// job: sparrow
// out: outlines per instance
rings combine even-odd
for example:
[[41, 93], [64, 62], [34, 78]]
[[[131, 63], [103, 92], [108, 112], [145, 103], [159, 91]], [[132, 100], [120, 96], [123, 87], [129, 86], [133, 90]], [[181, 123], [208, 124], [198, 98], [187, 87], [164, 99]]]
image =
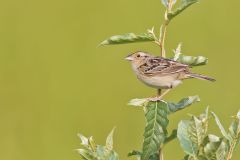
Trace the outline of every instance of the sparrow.
[[216, 80], [207, 76], [195, 73], [190, 72], [190, 66], [185, 64], [183, 64], [173, 60], [161, 57], [151, 55], [147, 53], [140, 51], [139, 51], [132, 54], [128, 55], [125, 59], [131, 62], [131, 65], [134, 72], [139, 80], [145, 84], [150, 87], [156, 88], [159, 92], [162, 89], [171, 89], [177, 86], [182, 83], [182, 80], [193, 78], [201, 79], [202, 80], [206, 80], [214, 82]]

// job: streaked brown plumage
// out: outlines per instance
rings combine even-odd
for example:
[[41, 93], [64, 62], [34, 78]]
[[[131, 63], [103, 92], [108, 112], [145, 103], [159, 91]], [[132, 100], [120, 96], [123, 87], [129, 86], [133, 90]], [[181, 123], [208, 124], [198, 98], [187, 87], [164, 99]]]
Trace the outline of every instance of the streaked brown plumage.
[[134, 53], [126, 57], [126, 60], [132, 61], [131, 62], [133, 70], [137, 76], [138, 79], [147, 85], [154, 88], [161, 89], [169, 89], [175, 87], [183, 82], [182, 81], [182, 80], [191, 78], [195, 78], [204, 80], [215, 81], [215, 79], [209, 77], [204, 75], [193, 73], [190, 71], [190, 67], [188, 65], [177, 62], [170, 59], [168, 59], [160, 57], [156, 57], [151, 55], [144, 52], [139, 51], [139, 52]]

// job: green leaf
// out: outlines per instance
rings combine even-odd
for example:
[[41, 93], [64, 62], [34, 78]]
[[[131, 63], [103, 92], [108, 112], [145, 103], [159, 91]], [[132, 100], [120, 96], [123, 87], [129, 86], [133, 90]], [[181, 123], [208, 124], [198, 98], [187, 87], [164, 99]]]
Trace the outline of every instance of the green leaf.
[[[209, 160], [209, 159], [202, 155], [201, 155], [197, 157], [197, 160]], [[195, 160], [193, 157], [192, 160]]]
[[220, 130], [222, 134], [226, 139], [231, 140], [231, 138], [225, 130], [219, 119], [215, 113], [213, 112], [211, 112], [211, 113], [215, 119], [215, 121]]
[[106, 153], [105, 147], [101, 145], [97, 145], [96, 151], [97, 157], [101, 158], [105, 157]]
[[83, 146], [88, 146], [89, 145], [88, 140], [89, 139], [81, 134], [78, 134], [79, 139], [80, 137], [81, 143]]
[[150, 160], [159, 160], [159, 155], [160, 154], [156, 153], [152, 155], [151, 155], [149, 159]]
[[[197, 159], [189, 155], [186, 155], [184, 157], [183, 160], [196, 160]], [[201, 157], [198, 157], [198, 160], [203, 160], [203, 159], [201, 159]], [[204, 160], [205, 160], [205, 159]]]
[[233, 122], [231, 124], [229, 128], [229, 134], [232, 138], [233, 139], [239, 139], [240, 137], [240, 112], [238, 112], [236, 116], [234, 116]]
[[117, 153], [113, 151], [110, 151], [109, 155], [107, 156], [109, 157], [105, 157], [107, 158], [102, 160], [119, 160], [119, 157]]
[[216, 142], [220, 140], [221, 139], [217, 136], [212, 134], [210, 134], [206, 136], [203, 141], [202, 145], [204, 146], [208, 144], [210, 142]]
[[115, 129], [114, 127], [107, 137], [106, 142], [106, 147], [108, 150], [112, 150], [113, 148], [113, 134]]
[[[224, 128], [220, 122], [220, 121], [216, 115], [212, 112], [213, 115], [218, 126], [219, 127], [222, 134], [227, 141], [227, 144], [224, 144], [224, 146], [227, 146], [227, 150], [226, 147], [221, 149], [219, 152], [218, 156], [224, 160], [226, 160], [223, 158], [228, 157], [226, 158], [231, 159], [233, 152], [237, 145], [240, 141], [240, 113], [239, 111], [235, 117], [234, 115], [234, 118], [229, 128], [229, 132], [227, 133]], [[227, 152], [226, 154], [227, 156], [221, 154], [219, 154], [223, 152]]]
[[172, 4], [175, 4], [177, 1], [178, 0], [172, 0]]
[[142, 153], [139, 151], [134, 150], [132, 151], [129, 153], [128, 152], [128, 157], [135, 156], [141, 157]]
[[171, 112], [175, 112], [179, 110], [183, 109], [188, 106], [192, 105], [192, 104], [200, 101], [200, 100], [199, 96], [190, 96], [186, 98], [184, 98], [177, 103], [177, 104], [169, 102], [167, 102], [169, 109]]
[[183, 160], [209, 160], [204, 157], [202, 156], [195, 157], [188, 155], [186, 155]]
[[108, 136], [106, 142], [106, 146], [98, 145], [96, 145], [92, 137], [88, 138], [80, 134], [79, 135], [80, 138], [82, 143], [82, 148], [77, 150], [83, 160], [119, 160], [118, 155], [113, 149], [113, 135], [114, 129], [113, 129]]
[[198, 147], [200, 147], [202, 143], [204, 138], [206, 135], [206, 128], [207, 124], [206, 126], [205, 122], [198, 118], [194, 116], [193, 116], [191, 121], [192, 121], [190, 128], [191, 126], [191, 128], [189, 132], [190, 137], [191, 135], [191, 140], [196, 144], [197, 144]]
[[176, 137], [177, 139], [177, 129], [174, 129], [171, 134], [170, 136], [166, 137], [165, 142], [164, 140], [164, 144], [166, 144], [175, 139]]
[[222, 141], [217, 151], [216, 152], [216, 159], [219, 160], [225, 160], [227, 155], [228, 147], [228, 145], [223, 141]]
[[216, 155], [215, 154], [217, 150], [221, 143], [220, 138], [216, 136], [213, 137], [215, 138], [211, 138], [214, 140], [208, 139], [208, 143], [204, 146], [204, 152], [207, 158], [208, 157], [210, 159], [216, 159]]
[[129, 105], [134, 106], [141, 106], [141, 107], [145, 106], [148, 102], [150, 100], [144, 99], [134, 99], [130, 100], [131, 101], [127, 104]]
[[97, 153], [96, 160], [118, 160], [119, 158], [117, 153], [112, 150], [107, 150], [104, 146], [98, 145], [97, 148]]
[[161, 0], [162, 3], [167, 9], [168, 5], [168, 0]]
[[198, 145], [192, 141], [191, 136], [191, 132], [188, 131], [191, 125], [191, 121], [187, 120], [182, 120], [178, 125], [178, 136], [177, 134], [181, 147], [183, 148], [184, 152], [191, 156], [192, 156], [196, 157], [197, 155], [198, 149]]
[[197, 57], [193, 56], [189, 56], [183, 55], [181, 54], [180, 56], [179, 54], [177, 58], [174, 57], [175, 60], [181, 63], [186, 64], [192, 66], [197, 66], [206, 65], [208, 62], [208, 58], [201, 56], [195, 56]]
[[209, 113], [209, 108], [207, 107], [204, 113], [200, 114], [199, 119], [203, 122], [205, 129], [206, 133], [207, 131], [208, 127], [207, 129], [208, 125]]
[[160, 146], [162, 145], [165, 140], [167, 136], [167, 128], [169, 121], [167, 118], [167, 116], [169, 112], [167, 103], [162, 101], [157, 101], [159, 102], [149, 102], [145, 108], [146, 127], [145, 128], [144, 135], [144, 139], [141, 160], [149, 160], [150, 157], [155, 155], [159, 153]]
[[205, 142], [204, 149], [203, 148], [204, 155], [207, 159], [216, 160], [224, 160], [226, 159], [227, 151], [228, 150], [227, 147], [226, 143], [220, 138], [214, 135], [208, 135], [206, 138]]
[[90, 148], [93, 150], [91, 151], [95, 151], [96, 149], [96, 145], [94, 141], [92, 135], [88, 140]]
[[182, 43], [179, 43], [176, 49], [177, 50], [173, 50], [174, 54], [174, 56], [173, 60], [176, 61], [178, 61], [176, 60], [180, 58], [179, 57], [182, 53], [181, 54]]
[[183, 159], [184, 160], [189, 160], [189, 155], [185, 155]]
[[229, 150], [227, 158], [228, 156], [230, 160], [231, 156], [232, 157], [233, 152], [238, 144], [240, 143], [240, 112], [238, 112], [236, 116], [232, 117], [234, 118], [229, 128], [229, 137], [231, 137], [231, 141], [230, 139], [228, 143], [229, 145]]
[[93, 156], [91, 155], [94, 154], [90, 151], [85, 149], [79, 149], [77, 150], [80, 155], [82, 159], [87, 160], [95, 160]]
[[133, 33], [129, 33], [124, 35], [119, 35], [113, 36], [108, 39], [103, 41], [103, 42], [100, 43], [100, 46], [105, 45], [109, 45], [122, 44], [133, 43], [140, 42], [144, 42], [155, 41], [154, 36], [153, 38], [152, 34], [146, 33], [137, 35]]
[[180, 142], [182, 149], [183, 147], [184, 152], [193, 157], [197, 157], [198, 155], [199, 149], [204, 141], [204, 139], [207, 133], [208, 119], [208, 108], [207, 108], [205, 113], [200, 115], [199, 117], [193, 116], [192, 116], [191, 120], [184, 120], [179, 123], [178, 128], [178, 135], [177, 135]]
[[174, 57], [172, 58], [174, 61], [178, 61], [178, 62], [192, 66], [196, 66], [205, 65], [208, 63], [208, 58], [201, 56], [188, 56], [181, 53], [181, 49], [182, 45], [181, 43], [177, 46], [176, 50], [173, 50], [174, 54]]
[[[175, 4], [177, 0], [161, 0], [162, 4], [167, 8], [169, 7], [169, 3], [173, 3], [171, 4], [174, 5]], [[171, 1], [172, 2], [170, 2], [170, 1]]]
[[199, 1], [200, 0], [182, 0], [180, 5], [175, 11], [171, 12], [170, 11], [167, 15], [168, 20], [171, 20], [172, 19], [183, 11], [190, 6], [195, 3]]

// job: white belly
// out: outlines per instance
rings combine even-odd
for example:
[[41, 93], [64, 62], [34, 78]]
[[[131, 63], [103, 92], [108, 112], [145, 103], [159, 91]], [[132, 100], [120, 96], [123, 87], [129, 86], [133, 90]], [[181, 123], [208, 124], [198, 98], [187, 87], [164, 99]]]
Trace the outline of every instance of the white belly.
[[132, 64], [132, 68], [137, 76], [138, 79], [145, 84], [151, 87], [159, 89], [166, 89], [173, 88], [177, 86], [183, 82], [180, 80], [178, 80], [179, 74], [180, 73], [171, 74], [167, 74], [163, 76], [164, 75], [158, 76], [146, 76], [140, 73], [137, 66], [136, 66]]
[[169, 75], [158, 77], [160, 76], [149, 77], [142, 75], [137, 75], [138, 79], [147, 85], [154, 88], [161, 89], [167, 89], [175, 87], [183, 82], [181, 80], [177, 80], [177, 78], [178, 74], [174, 75], [169, 76]]

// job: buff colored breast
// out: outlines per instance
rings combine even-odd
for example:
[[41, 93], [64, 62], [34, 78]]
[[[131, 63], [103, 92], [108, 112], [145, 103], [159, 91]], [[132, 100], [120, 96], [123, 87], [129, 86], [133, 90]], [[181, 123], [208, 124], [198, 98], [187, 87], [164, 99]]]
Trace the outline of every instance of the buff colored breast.
[[137, 78], [142, 82], [147, 85], [154, 88], [161, 89], [167, 89], [175, 87], [178, 85], [182, 83], [182, 81], [177, 79], [177, 77], [180, 75], [176, 74], [174, 75], [170, 74], [172, 75], [158, 76], [146, 76], [141, 74], [137, 74]]

